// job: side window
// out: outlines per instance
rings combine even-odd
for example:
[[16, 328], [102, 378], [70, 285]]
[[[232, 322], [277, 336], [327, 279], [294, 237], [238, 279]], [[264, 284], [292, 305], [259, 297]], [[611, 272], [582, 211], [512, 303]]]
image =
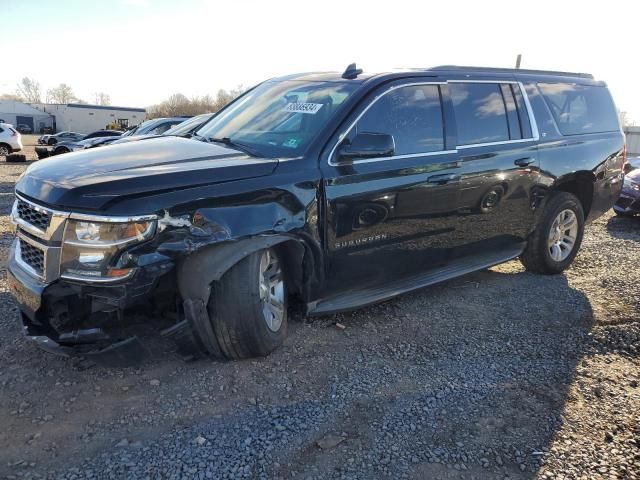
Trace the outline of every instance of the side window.
[[169, 123], [164, 123], [158, 126], [149, 132], [149, 134], [152, 134], [159, 135], [165, 132], [171, 128], [173, 126], [177, 124], [178, 123], [171, 123], [167, 122]]
[[619, 129], [619, 123], [616, 111], [610, 95], [606, 87], [559, 83], [551, 84], [539, 83], [538, 86], [557, 124], [560, 131], [563, 135], [570, 135], [614, 131]]
[[393, 136], [395, 144], [395, 155], [402, 155], [433, 152], [444, 150], [444, 137], [443, 118], [439, 85], [414, 85], [397, 88], [382, 96], [372, 104], [351, 130], [347, 138], [352, 139], [356, 134], [364, 132], [389, 134]]
[[510, 138], [506, 104], [501, 91], [500, 85], [496, 83], [450, 83], [449, 89], [453, 105], [457, 128], [457, 145], [466, 145], [506, 141]]

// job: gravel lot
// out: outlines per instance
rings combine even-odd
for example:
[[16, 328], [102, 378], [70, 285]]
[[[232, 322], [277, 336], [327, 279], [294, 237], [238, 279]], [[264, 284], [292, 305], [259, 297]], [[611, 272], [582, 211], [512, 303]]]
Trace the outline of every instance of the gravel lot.
[[13, 184], [25, 166], [1, 164], [0, 171], [0, 385], [0, 478], [337, 478], [482, 479], [487, 478], [640, 479], [640, 268], [640, 220], [605, 216], [590, 227], [573, 268], [564, 275], [545, 277], [527, 274], [516, 261], [349, 314], [307, 320], [295, 313], [286, 345], [268, 358], [237, 362], [198, 361], [187, 365], [172, 355], [172, 348], [135, 317], [131, 318], [149, 345], [150, 357], [140, 368], [109, 369], [48, 355], [23, 340], [16, 319], [16, 307], [7, 293], [5, 263], [11, 237], [8, 220]]

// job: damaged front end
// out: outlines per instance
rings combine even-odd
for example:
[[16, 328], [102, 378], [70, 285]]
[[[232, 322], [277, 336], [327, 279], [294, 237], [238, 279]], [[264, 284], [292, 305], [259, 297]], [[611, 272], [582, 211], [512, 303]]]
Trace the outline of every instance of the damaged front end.
[[10, 251], [8, 266], [9, 289], [19, 304], [20, 315], [25, 335], [44, 350], [63, 356], [79, 355], [112, 365], [137, 364], [144, 356], [145, 350], [136, 336], [128, 334], [129, 328], [123, 317], [124, 310], [149, 302], [153, 291], [156, 295], [162, 286], [161, 279], [174, 268], [171, 258], [155, 253], [148, 255], [135, 255], [130, 252], [152, 240], [157, 228], [157, 218], [152, 215], [141, 217], [110, 217], [76, 214], [49, 209], [18, 195], [10, 216], [16, 230], [16, 238]]

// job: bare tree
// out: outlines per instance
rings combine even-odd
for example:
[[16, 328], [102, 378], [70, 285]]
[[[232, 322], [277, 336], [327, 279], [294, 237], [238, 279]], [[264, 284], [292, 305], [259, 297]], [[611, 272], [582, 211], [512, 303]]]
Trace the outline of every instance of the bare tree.
[[95, 104], [100, 105], [106, 106], [111, 105], [111, 101], [110, 97], [111, 96], [106, 93], [102, 92], [96, 92], [95, 95]]
[[33, 79], [26, 77], [25, 76], [17, 86], [16, 94], [24, 99], [27, 103], [41, 103], [41, 91], [39, 82]]
[[620, 111], [619, 109], [618, 114], [619, 114], [620, 122], [623, 127], [634, 126], [635, 124], [634, 122], [626, 111]]
[[180, 93], [173, 94], [166, 100], [156, 105], [153, 105], [147, 108], [147, 118], [154, 118], [184, 115], [188, 115], [192, 116], [207, 113], [217, 112], [245, 90], [240, 86], [232, 91], [227, 91], [223, 89], [219, 90], [216, 96], [206, 95], [199, 97], [193, 97], [190, 99]]
[[75, 96], [71, 87], [66, 84], [62, 83], [59, 85], [51, 89], [47, 90], [47, 103], [68, 103], [73, 102], [78, 100]]

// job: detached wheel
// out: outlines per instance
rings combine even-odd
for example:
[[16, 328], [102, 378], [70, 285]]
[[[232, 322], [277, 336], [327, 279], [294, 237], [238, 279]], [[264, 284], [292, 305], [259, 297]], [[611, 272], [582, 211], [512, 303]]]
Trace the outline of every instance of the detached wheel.
[[279, 256], [274, 249], [265, 249], [248, 256], [233, 267], [213, 286], [208, 308], [216, 336], [222, 351], [229, 359], [240, 359], [267, 355], [282, 344], [286, 336], [287, 322], [287, 295], [284, 274]]
[[556, 274], [562, 272], [571, 264], [579, 249], [583, 237], [584, 227], [584, 213], [580, 201], [572, 194], [564, 192], [557, 192], [549, 199], [538, 225], [528, 241], [525, 251], [520, 258], [526, 269], [533, 272], [545, 274]]

